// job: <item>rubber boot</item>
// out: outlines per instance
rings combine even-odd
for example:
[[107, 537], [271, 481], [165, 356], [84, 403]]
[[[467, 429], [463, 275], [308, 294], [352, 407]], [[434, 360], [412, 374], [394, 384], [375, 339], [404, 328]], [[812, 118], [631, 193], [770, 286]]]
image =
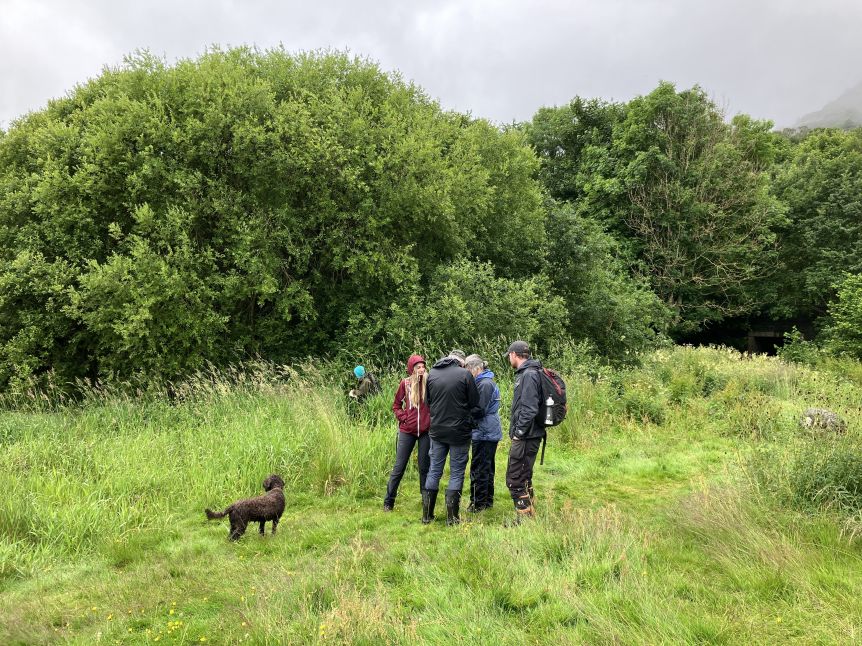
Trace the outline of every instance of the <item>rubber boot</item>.
[[531, 503], [530, 495], [528, 493], [519, 497], [515, 502], [515, 507], [519, 521], [524, 518], [531, 518], [535, 516], [534, 508]]
[[422, 497], [423, 513], [422, 520], [423, 524], [429, 524], [435, 519], [434, 510], [438, 493], [438, 490], [426, 490], [428, 489], [422, 491]]
[[459, 491], [446, 491], [447, 524], [451, 526], [461, 522], [459, 511], [461, 492]]

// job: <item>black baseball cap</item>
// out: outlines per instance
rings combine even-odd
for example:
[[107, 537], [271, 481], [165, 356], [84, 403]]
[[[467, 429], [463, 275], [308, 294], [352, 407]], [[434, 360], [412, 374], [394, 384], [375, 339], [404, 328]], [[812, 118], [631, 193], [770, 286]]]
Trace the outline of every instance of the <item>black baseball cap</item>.
[[513, 352], [519, 354], [529, 354], [531, 353], [529, 345], [525, 341], [519, 340], [515, 340], [509, 347], [507, 351], [507, 355]]

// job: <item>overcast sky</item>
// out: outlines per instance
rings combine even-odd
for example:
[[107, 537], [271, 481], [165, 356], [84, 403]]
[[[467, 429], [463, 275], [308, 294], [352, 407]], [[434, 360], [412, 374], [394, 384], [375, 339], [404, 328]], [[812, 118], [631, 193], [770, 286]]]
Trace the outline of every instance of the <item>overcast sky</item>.
[[539, 106], [563, 104], [576, 95], [621, 100], [651, 91], [661, 79], [674, 82], [681, 88], [699, 84], [731, 115], [742, 111], [786, 127], [806, 113], [814, 111], [862, 80], [862, 0], [311, 0], [137, 0], [0, 0], [0, 127], [8, 128], [12, 119], [44, 106], [50, 98], [64, 95], [78, 83], [99, 74], [104, 65], [118, 65], [126, 53], [145, 48], [171, 61], [198, 55], [209, 45], [256, 45], [263, 49], [283, 44], [289, 51], [336, 47], [377, 59], [384, 69], [397, 69], [424, 88], [444, 106], [501, 122], [529, 119]]

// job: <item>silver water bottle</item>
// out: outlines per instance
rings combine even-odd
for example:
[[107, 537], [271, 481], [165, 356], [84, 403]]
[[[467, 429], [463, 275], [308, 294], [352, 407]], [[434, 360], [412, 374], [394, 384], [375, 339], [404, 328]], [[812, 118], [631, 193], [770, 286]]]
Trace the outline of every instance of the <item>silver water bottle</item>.
[[554, 400], [550, 395], [545, 402], [546, 408], [545, 425], [549, 426], [553, 425], [553, 412]]

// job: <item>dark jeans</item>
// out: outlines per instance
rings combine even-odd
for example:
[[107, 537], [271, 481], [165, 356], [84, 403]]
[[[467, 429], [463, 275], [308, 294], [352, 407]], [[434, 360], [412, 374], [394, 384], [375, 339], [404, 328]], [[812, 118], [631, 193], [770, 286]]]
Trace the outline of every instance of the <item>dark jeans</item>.
[[472, 453], [470, 471], [470, 502], [476, 510], [492, 508], [494, 496], [495, 458], [498, 442], [494, 441], [474, 441], [472, 443]]
[[516, 501], [528, 493], [527, 489], [532, 481], [534, 464], [542, 442], [541, 438], [522, 440], [513, 440], [510, 447], [506, 477], [506, 482], [513, 500]]
[[430, 444], [430, 439], [427, 432], [418, 437], [398, 431], [395, 464], [391, 472], [384, 503], [392, 505], [397, 495], [397, 491], [414, 447], [418, 442], [418, 455], [419, 483], [421, 492], [428, 473], [430, 462], [429, 448]]
[[438, 490], [446, 459], [448, 453], [450, 460], [450, 476], [447, 491], [461, 491], [463, 487], [463, 482], [469, 455], [470, 444], [452, 445], [435, 441], [431, 439], [431, 463], [425, 483], [425, 488], [429, 490]]

